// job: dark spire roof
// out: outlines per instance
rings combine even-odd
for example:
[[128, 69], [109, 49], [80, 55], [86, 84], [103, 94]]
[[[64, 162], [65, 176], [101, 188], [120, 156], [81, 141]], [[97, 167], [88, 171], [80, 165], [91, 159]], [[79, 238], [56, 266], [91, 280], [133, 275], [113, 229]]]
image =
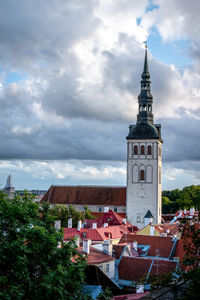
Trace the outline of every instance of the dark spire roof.
[[145, 53], [144, 67], [142, 75], [142, 78], [150, 78], [150, 75], [148, 67], [148, 61], [147, 52], [147, 48], [146, 46]]
[[141, 88], [140, 93], [138, 97], [138, 108], [137, 123], [138, 124], [129, 126], [129, 134], [126, 139], [160, 139], [161, 141], [161, 126], [159, 125], [154, 124], [153, 107], [153, 97], [151, 94], [151, 87], [150, 74], [148, 66], [148, 56], [147, 45], [145, 51], [143, 74], [142, 72], [141, 76], [142, 80], [141, 81]]
[[144, 217], [145, 218], [153, 218], [153, 216], [150, 210], [149, 209]]

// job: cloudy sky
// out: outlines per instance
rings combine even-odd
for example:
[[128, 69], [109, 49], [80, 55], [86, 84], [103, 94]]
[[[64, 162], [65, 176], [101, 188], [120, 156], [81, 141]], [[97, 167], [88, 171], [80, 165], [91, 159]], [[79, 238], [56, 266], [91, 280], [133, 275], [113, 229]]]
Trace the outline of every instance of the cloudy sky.
[[162, 123], [163, 151], [163, 189], [181, 188], [185, 185], [200, 184], [200, 43], [199, 0], [120, 0], [1, 0], [0, 15], [0, 121], [1, 135], [0, 158], [0, 187], [4, 187], [8, 174], [12, 174], [14, 186], [18, 189], [46, 189], [52, 184], [81, 184], [126, 185], [126, 138], [129, 124], [135, 124], [137, 112], [137, 99], [140, 89], [140, 77], [143, 68], [144, 52], [144, 41], [148, 34], [149, 66], [152, 82], [152, 93], [154, 97], [154, 114], [156, 123]]

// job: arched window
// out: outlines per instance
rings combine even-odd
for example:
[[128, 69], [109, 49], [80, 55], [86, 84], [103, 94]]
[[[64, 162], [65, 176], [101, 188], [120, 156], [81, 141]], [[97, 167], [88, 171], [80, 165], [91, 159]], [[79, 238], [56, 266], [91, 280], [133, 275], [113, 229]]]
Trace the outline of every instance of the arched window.
[[144, 181], [144, 170], [140, 170], [140, 180], [143, 181]]
[[143, 144], [141, 147], [141, 152], [140, 150], [142, 156], [143, 155], [145, 154], [145, 149]]
[[146, 111], [146, 105], [143, 105], [143, 111]]
[[134, 155], [138, 155], [138, 146], [136, 144], [134, 147]]
[[151, 112], [151, 105], [148, 105], [148, 112]]
[[152, 145], [148, 145], [147, 150], [147, 154], [149, 155], [153, 154], [152, 153], [151, 149], [152, 151], [151, 146]]

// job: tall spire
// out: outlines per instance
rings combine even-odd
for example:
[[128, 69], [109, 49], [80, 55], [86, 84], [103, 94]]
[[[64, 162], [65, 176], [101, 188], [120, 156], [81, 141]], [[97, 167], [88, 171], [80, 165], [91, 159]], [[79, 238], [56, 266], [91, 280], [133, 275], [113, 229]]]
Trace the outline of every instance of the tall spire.
[[147, 49], [147, 45], [145, 46], [146, 50], [145, 48], [145, 54], [144, 67], [142, 75], [142, 79], [144, 77], [150, 78], [149, 69], [148, 68], [148, 64]]
[[153, 107], [153, 97], [151, 94], [151, 87], [150, 74], [148, 66], [148, 57], [147, 42], [145, 42], [145, 49], [144, 66], [143, 71], [141, 75], [142, 80], [141, 81], [141, 88], [140, 93], [138, 97], [138, 106], [137, 123], [134, 125], [130, 125], [129, 128], [129, 133], [127, 137], [126, 136], [127, 140], [132, 139], [160, 139], [161, 143], [162, 142], [161, 135], [161, 126], [158, 124], [154, 124]]
[[141, 83], [141, 89], [140, 93], [138, 97], [139, 109], [137, 119], [137, 123], [146, 123], [153, 124], [153, 116], [152, 111], [153, 97], [151, 94], [151, 90], [150, 92], [151, 86], [150, 75], [148, 67], [147, 44], [145, 50], [144, 67], [143, 72], [141, 75], [142, 78]]

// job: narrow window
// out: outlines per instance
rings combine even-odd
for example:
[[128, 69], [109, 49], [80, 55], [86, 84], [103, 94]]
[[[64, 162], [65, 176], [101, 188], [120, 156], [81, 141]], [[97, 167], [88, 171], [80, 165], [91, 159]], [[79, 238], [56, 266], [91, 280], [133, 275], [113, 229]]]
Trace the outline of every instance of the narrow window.
[[102, 207], [99, 207], [99, 212], [102, 212]]
[[145, 149], [143, 145], [141, 147], [141, 155], [144, 155], [145, 153]]
[[147, 154], [149, 155], [153, 154], [151, 153], [152, 151], [151, 152], [151, 147], [152, 146], [148, 145], [147, 150]]
[[139, 107], [139, 111], [142, 111], [142, 106], [140, 105]]
[[146, 111], [146, 105], [143, 105], [143, 111]]
[[137, 223], [140, 223], [141, 221], [141, 217], [139, 216], [137, 216]]
[[136, 144], [134, 147], [134, 155], [138, 155], [138, 146]]
[[151, 112], [151, 105], [148, 105], [148, 111]]
[[117, 212], [117, 207], [114, 207], [114, 212]]
[[140, 173], [140, 180], [143, 181], [144, 181], [144, 170], [141, 170]]

